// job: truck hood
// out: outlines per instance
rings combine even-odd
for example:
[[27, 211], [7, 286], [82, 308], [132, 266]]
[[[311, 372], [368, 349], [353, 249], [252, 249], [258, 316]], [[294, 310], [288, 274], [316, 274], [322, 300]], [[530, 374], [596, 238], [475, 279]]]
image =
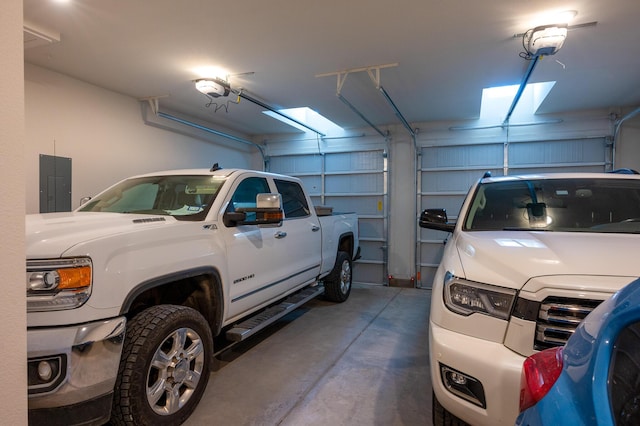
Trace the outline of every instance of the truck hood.
[[175, 218], [168, 216], [136, 215], [132, 214], [84, 212], [69, 212], [67, 213], [55, 213], [27, 215], [25, 224], [26, 230], [26, 249], [28, 258], [58, 257], [77, 244], [123, 233], [129, 233], [152, 227], [164, 226], [176, 222]]
[[640, 264], [637, 260], [637, 251], [640, 241], [640, 236], [631, 234], [617, 234], [523, 231], [479, 231], [477, 232], [461, 232], [455, 241], [456, 247], [466, 279], [520, 289], [529, 279], [541, 276], [564, 275], [585, 275], [616, 276], [633, 278], [640, 276]]

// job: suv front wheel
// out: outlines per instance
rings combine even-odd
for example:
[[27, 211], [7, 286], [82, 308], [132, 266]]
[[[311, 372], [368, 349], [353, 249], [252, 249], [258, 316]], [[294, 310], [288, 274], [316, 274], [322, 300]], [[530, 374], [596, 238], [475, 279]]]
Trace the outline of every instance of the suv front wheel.
[[435, 393], [432, 393], [432, 420], [434, 426], [469, 426], [468, 424], [455, 416], [444, 408], [439, 402], [436, 397]]

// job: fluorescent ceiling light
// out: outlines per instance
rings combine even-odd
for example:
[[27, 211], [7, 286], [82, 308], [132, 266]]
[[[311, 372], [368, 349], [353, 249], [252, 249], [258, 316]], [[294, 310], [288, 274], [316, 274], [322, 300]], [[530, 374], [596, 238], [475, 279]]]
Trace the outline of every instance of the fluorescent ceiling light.
[[[307, 107], [296, 108], [283, 109], [277, 110], [282, 114], [283, 114], [322, 132], [322, 133], [335, 135], [343, 132], [342, 128], [317, 112]], [[304, 132], [311, 132], [310, 130], [287, 118], [272, 111], [267, 110], [262, 112], [265, 114], [280, 121]]]
[[[480, 116], [481, 120], [486, 119], [493, 120], [502, 118], [506, 115], [520, 85], [512, 85], [510, 86], [502, 86], [483, 89]], [[526, 86], [512, 116], [521, 119], [531, 119], [536, 112], [555, 84], [555, 80], [549, 82], [531, 83]]]

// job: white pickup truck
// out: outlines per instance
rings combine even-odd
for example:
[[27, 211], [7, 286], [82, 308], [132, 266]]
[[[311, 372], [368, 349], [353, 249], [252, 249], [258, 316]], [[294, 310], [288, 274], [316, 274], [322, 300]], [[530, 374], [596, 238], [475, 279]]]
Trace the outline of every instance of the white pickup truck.
[[449, 224], [444, 209], [427, 209], [420, 215], [420, 227], [450, 232], [433, 284], [429, 329], [429, 346], [433, 392], [433, 421], [436, 426], [469, 424], [490, 426], [513, 425], [518, 413], [521, 370], [524, 359], [539, 350], [564, 344], [583, 318], [601, 302], [640, 275], [637, 251], [640, 246], [640, 176], [636, 174], [594, 173], [590, 174], [556, 174], [482, 178], [470, 190], [463, 204], [455, 224]]
[[355, 213], [318, 215], [298, 179], [281, 175], [213, 166], [212, 170], [183, 170], [148, 174], [125, 179], [97, 195], [72, 212], [26, 216], [27, 258], [26, 262], [29, 416], [30, 424], [62, 425], [111, 423], [121, 425], [180, 425], [195, 410], [207, 384], [217, 342], [239, 342], [319, 294], [335, 302], [345, 301], [350, 294], [352, 261], [359, 256], [358, 225]]

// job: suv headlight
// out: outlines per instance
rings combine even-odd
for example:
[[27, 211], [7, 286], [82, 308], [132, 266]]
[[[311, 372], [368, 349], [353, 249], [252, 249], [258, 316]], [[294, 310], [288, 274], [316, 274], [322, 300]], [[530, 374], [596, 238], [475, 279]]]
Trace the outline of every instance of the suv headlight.
[[447, 271], [444, 282], [444, 298], [445, 304], [450, 310], [459, 314], [467, 316], [476, 313], [480, 313], [506, 320], [509, 318], [516, 295], [516, 290], [491, 285], [469, 281], [456, 277]]
[[77, 258], [40, 260], [27, 260], [26, 284], [27, 290], [27, 312], [61, 310], [77, 308], [86, 302], [90, 296], [92, 281], [92, 263], [90, 258], [84, 257]]

